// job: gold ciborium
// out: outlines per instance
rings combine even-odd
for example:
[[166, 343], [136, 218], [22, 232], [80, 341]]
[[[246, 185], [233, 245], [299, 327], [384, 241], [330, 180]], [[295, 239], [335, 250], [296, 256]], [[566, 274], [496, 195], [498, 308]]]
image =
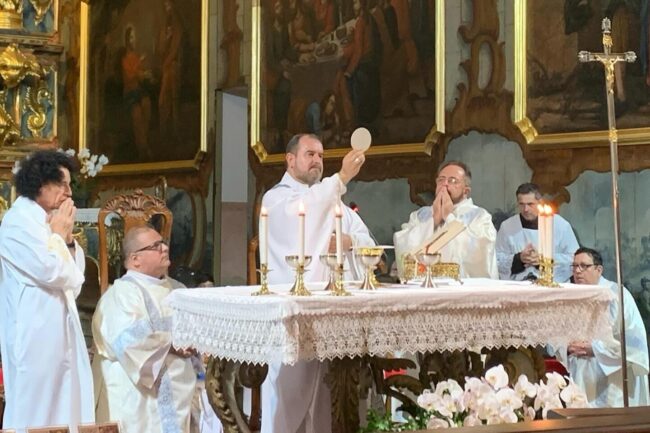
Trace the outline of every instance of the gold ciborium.
[[420, 287], [427, 288], [435, 288], [436, 286], [433, 277], [433, 269], [434, 265], [440, 261], [441, 257], [439, 253], [431, 253], [421, 252], [416, 254], [416, 261], [421, 264], [425, 267], [426, 271], [425, 277]]
[[360, 247], [356, 249], [356, 255], [365, 267], [366, 271], [363, 281], [359, 288], [362, 290], [376, 290], [379, 284], [374, 274], [375, 269], [379, 263], [383, 254], [384, 247], [375, 246], [373, 247]]
[[289, 293], [294, 296], [310, 296], [311, 292], [305, 287], [304, 281], [304, 277], [305, 267], [311, 263], [311, 256], [304, 256], [303, 264], [299, 262], [299, 255], [289, 255], [284, 257], [286, 262], [290, 267], [295, 268], [296, 276], [295, 281], [293, 286]]

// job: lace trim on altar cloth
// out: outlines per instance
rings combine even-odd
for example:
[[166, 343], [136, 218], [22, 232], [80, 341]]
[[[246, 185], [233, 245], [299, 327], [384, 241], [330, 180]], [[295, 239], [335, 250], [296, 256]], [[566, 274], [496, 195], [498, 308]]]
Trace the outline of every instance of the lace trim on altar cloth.
[[[565, 345], [574, 340], [602, 339], [612, 334], [608, 311], [610, 296], [600, 291], [595, 295], [555, 300], [543, 298], [551, 296], [542, 292], [531, 301], [485, 302], [480, 306], [463, 307], [463, 302], [445, 303], [442, 295], [443, 306], [394, 303], [396, 299], [404, 299], [404, 295], [395, 295], [381, 307], [379, 298], [375, 297], [375, 308], [337, 309], [337, 302], [358, 302], [362, 306], [364, 300], [334, 299], [297, 301], [293, 298], [272, 302], [270, 297], [263, 301], [252, 301], [253, 297], [233, 296], [219, 296], [219, 302], [210, 302], [210, 296], [186, 298], [181, 294], [171, 300], [170, 305], [174, 310], [173, 337], [175, 347], [194, 347], [200, 352], [235, 361], [259, 364], [278, 362], [289, 364], [312, 359], [325, 360], [366, 355], [383, 356], [399, 351], [412, 353], [476, 348], [517, 347], [549, 344], [555, 347]], [[317, 312], [306, 305], [311, 302], [321, 302]], [[510, 295], [520, 299], [524, 296], [519, 292]]]

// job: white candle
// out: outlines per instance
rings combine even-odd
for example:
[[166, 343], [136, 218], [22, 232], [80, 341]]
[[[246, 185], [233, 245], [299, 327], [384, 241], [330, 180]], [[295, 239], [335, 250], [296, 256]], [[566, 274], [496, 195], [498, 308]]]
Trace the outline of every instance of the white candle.
[[305, 253], [304, 255], [305, 239], [305, 208], [304, 204], [300, 201], [299, 208], [299, 250], [298, 259], [300, 265], [304, 265], [304, 259]]
[[14, 185], [12, 185], [10, 191], [10, 205], [11, 205], [15, 202], [16, 198], [16, 189]]
[[546, 221], [546, 226], [545, 230], [546, 242], [545, 251], [548, 258], [553, 258], [553, 208], [549, 205], [545, 205]]
[[262, 205], [260, 214], [259, 231], [259, 243], [260, 265], [268, 265], [268, 225], [267, 223], [268, 219], [268, 214], [266, 208]]
[[545, 256], [545, 248], [544, 250], [545, 244], [545, 217], [544, 213], [545, 211], [543, 205], [540, 204], [537, 206], [538, 210], [538, 254], [541, 258]]
[[336, 261], [337, 265], [343, 265], [342, 238], [342, 216], [341, 207], [337, 204], [335, 208], [335, 225], [336, 247]]

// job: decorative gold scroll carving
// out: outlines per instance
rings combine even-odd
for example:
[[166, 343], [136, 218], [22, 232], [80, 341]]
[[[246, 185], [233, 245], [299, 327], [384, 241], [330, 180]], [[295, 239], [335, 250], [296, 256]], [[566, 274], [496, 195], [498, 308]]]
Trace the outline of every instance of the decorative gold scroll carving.
[[22, 14], [23, 6], [23, 0], [0, 0], [0, 29], [21, 30], [23, 26]]
[[35, 87], [28, 86], [27, 88], [24, 108], [24, 111], [29, 111], [30, 113], [27, 119], [27, 127], [35, 138], [42, 138], [42, 132], [47, 124], [47, 107], [45, 103], [53, 104], [52, 96], [46, 82], [40, 79]]

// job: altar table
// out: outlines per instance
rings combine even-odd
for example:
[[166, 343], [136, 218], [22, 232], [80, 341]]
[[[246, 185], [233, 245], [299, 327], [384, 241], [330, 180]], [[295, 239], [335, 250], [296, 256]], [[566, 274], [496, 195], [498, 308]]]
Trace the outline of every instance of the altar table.
[[336, 297], [322, 290], [326, 283], [307, 283], [314, 295], [306, 297], [288, 296], [290, 285], [271, 285], [271, 291], [282, 294], [267, 296], [249, 296], [257, 287], [230, 287], [203, 289], [184, 289], [172, 291], [166, 301], [173, 310], [173, 343], [175, 347], [194, 347], [200, 352], [225, 361], [260, 365], [276, 362], [291, 364], [306, 360], [335, 360], [374, 356], [387, 356], [396, 352], [425, 353], [470, 349], [565, 345], [574, 340], [602, 339], [612, 334], [608, 306], [613, 297], [610, 289], [596, 286], [565, 284], [557, 288], [542, 287], [528, 282], [513, 282], [482, 279], [466, 279], [463, 284], [453, 281], [442, 282], [438, 288], [425, 289], [415, 285], [384, 286], [375, 291], [350, 290], [353, 296]]

